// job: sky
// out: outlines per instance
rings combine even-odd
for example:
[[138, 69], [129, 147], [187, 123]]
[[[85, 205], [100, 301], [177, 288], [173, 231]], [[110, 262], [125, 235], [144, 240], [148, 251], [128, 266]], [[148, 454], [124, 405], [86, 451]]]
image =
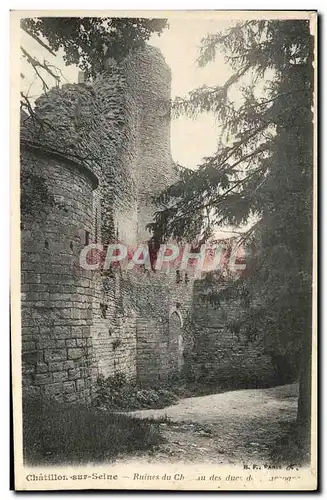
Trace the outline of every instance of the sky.
[[[196, 62], [202, 38], [209, 33], [215, 33], [229, 27], [230, 21], [207, 18], [178, 18], [169, 19], [169, 29], [164, 30], [161, 36], [153, 35], [149, 43], [159, 48], [172, 72], [172, 98], [185, 95], [192, 90], [203, 85], [215, 85], [224, 82], [230, 75], [229, 69], [225, 63], [222, 55], [218, 54], [215, 61], [204, 68], [199, 68]], [[171, 145], [173, 160], [184, 166], [193, 169], [201, 162], [202, 157], [210, 155], [216, 151], [219, 128], [212, 114], [203, 114], [195, 120], [190, 119], [184, 116], [172, 120], [171, 129]], [[21, 44], [30, 54], [41, 60], [45, 59], [62, 71], [62, 83], [76, 83], [78, 76], [78, 68], [74, 66], [65, 66], [62, 53], [58, 53], [56, 57], [52, 56], [27, 34], [22, 32]], [[24, 61], [21, 69], [25, 77], [22, 81], [22, 89], [34, 98], [42, 93], [42, 85], [31, 67]], [[54, 85], [54, 80], [45, 76], [46, 80], [50, 87]]]
[[[210, 19], [199, 19], [180, 18], [169, 20], [170, 28], [161, 35], [152, 38], [151, 44], [160, 48], [172, 72], [172, 98], [185, 95], [196, 88], [205, 85], [211, 86], [224, 83], [230, 74], [229, 69], [225, 63], [222, 55], [218, 53], [215, 61], [202, 68], [198, 66], [196, 60], [198, 56], [202, 38], [208, 34], [215, 33], [229, 26], [229, 22]], [[204, 156], [209, 156], [217, 149], [218, 129], [214, 115], [206, 113], [194, 120], [183, 116], [172, 121], [171, 130], [171, 143], [173, 159], [182, 165], [191, 168], [195, 168]]]

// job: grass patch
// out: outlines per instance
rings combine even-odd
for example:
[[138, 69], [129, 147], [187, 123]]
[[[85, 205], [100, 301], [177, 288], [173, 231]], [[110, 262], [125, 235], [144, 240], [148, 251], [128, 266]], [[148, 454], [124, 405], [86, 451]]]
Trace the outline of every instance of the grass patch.
[[160, 424], [154, 421], [133, 418], [125, 415], [115, 414], [97, 409], [80, 405], [71, 405], [55, 402], [42, 402], [38, 400], [25, 400], [23, 407], [23, 433], [24, 461], [30, 465], [74, 465], [93, 462], [93, 463], [110, 462], [119, 455], [152, 449], [164, 441], [160, 433]]
[[291, 465], [300, 467], [309, 465], [311, 460], [310, 443], [308, 437], [308, 432], [295, 422], [288, 422], [282, 424], [281, 432], [276, 440], [271, 446], [270, 453], [272, 463], [277, 464], [283, 467], [287, 467]]

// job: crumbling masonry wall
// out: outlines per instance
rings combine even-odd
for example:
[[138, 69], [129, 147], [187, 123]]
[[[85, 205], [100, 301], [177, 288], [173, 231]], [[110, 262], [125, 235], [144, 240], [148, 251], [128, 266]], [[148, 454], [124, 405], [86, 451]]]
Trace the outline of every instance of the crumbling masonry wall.
[[149, 47], [128, 57], [121, 66], [109, 60], [106, 72], [93, 83], [68, 85], [52, 90], [38, 99], [35, 108], [36, 119], [23, 119], [21, 138], [22, 169], [29, 169], [43, 177], [57, 204], [51, 211], [45, 210], [41, 217], [23, 221], [22, 238], [22, 326], [23, 334], [24, 386], [31, 392], [70, 400], [91, 398], [91, 387], [99, 373], [107, 376], [119, 371], [147, 385], [166, 379], [177, 364], [173, 358], [183, 355], [170, 335], [171, 312], [178, 307], [178, 318], [186, 317], [192, 294], [190, 282], [182, 290], [173, 273], [168, 278], [144, 269], [140, 275], [128, 274], [119, 268], [106, 272], [88, 272], [80, 268], [78, 259], [81, 249], [89, 242], [109, 243], [116, 240], [132, 245], [147, 241], [151, 237], [145, 226], [153, 217], [152, 197], [177, 178], [170, 152], [170, 72], [159, 50]]
[[227, 329], [227, 319], [239, 313], [239, 304], [229, 303], [224, 307], [228, 317], [202, 301], [203, 282], [194, 280], [183, 271], [176, 275], [176, 269], [157, 271], [138, 266], [138, 271], [127, 271], [119, 266], [109, 270], [86, 271], [79, 264], [80, 251], [89, 243], [96, 242], [104, 245], [117, 241], [134, 247], [151, 239], [147, 224], [153, 220], [154, 208], [152, 198], [177, 179], [170, 149], [170, 70], [158, 49], [148, 47], [130, 55], [119, 65], [109, 60], [105, 72], [92, 83], [75, 84], [53, 89], [36, 101], [35, 118], [22, 117], [21, 138], [21, 169], [43, 177], [56, 205], [35, 216], [22, 218], [21, 245], [21, 285], [23, 381], [24, 391], [44, 397], [53, 396], [66, 401], [89, 401], [98, 375], [110, 376], [120, 371], [143, 386], [161, 385], [177, 372], [208, 383], [216, 376], [217, 386], [237, 387], [240, 380], [250, 382], [268, 380], [273, 372], [269, 356], [260, 342], [250, 344]]

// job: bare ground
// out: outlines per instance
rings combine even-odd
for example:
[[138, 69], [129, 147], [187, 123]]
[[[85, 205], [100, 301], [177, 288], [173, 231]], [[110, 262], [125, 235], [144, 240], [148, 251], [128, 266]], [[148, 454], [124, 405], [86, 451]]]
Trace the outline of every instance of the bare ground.
[[153, 451], [119, 459], [117, 463], [137, 462], [158, 463], [170, 462], [197, 463], [202, 462], [216, 464], [257, 464], [269, 462], [270, 456], [269, 452], [273, 444], [283, 431], [285, 425], [295, 421], [297, 410], [298, 384], [294, 384], [266, 389], [254, 389], [233, 391], [220, 394], [189, 398], [179, 401], [178, 404], [157, 410], [142, 410], [129, 413], [139, 418], [162, 419], [161, 427], [166, 442]]

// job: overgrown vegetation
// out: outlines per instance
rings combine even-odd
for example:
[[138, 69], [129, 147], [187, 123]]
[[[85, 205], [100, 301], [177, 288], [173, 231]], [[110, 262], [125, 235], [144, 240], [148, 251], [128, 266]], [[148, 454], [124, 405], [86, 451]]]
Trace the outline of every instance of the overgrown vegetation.
[[121, 372], [106, 378], [99, 376], [96, 391], [96, 397], [94, 402], [97, 407], [112, 410], [135, 410], [140, 409], [163, 408], [177, 402], [178, 396], [172, 386], [166, 388], [144, 389], [138, 387], [127, 379], [126, 375]]
[[200, 366], [188, 379], [185, 385], [185, 393], [193, 395], [217, 394], [223, 392], [243, 389], [264, 388], [272, 387], [277, 384], [275, 380], [274, 373], [268, 374], [263, 366], [261, 371], [255, 366], [231, 365], [223, 367], [219, 367], [219, 361], [217, 361], [217, 367], [213, 369], [209, 369], [204, 366]]
[[[237, 24], [223, 33], [210, 34], [203, 40], [199, 60], [200, 66], [214, 64], [216, 52], [222, 53], [233, 74], [224, 84], [198, 88], [175, 101], [175, 113], [195, 117], [204, 112], [211, 112], [216, 115], [221, 130], [217, 151], [205, 159], [197, 170], [183, 170], [179, 181], [167, 189], [155, 200], [158, 208], [154, 223], [149, 225], [161, 241], [166, 239], [208, 241], [224, 225], [242, 228], [252, 223], [252, 228], [243, 233], [239, 243], [248, 245], [249, 257], [246, 273], [239, 279], [230, 284], [236, 296], [247, 305], [235, 324], [234, 329], [250, 338], [257, 335], [264, 337], [272, 352], [296, 360], [301, 370], [301, 386], [298, 409], [298, 422], [304, 433], [310, 434], [311, 388], [311, 358], [312, 340], [311, 317], [312, 280], [313, 142], [314, 40], [310, 30], [310, 22], [303, 20], [251, 20]], [[210, 300], [221, 301], [230, 290], [225, 288], [220, 294], [214, 289]], [[232, 95], [236, 88], [238, 101]]]
[[163, 442], [159, 427], [159, 422], [133, 418], [125, 415], [117, 414], [82, 405], [63, 404], [55, 401], [43, 402], [33, 399], [24, 400], [23, 409], [23, 436], [24, 460], [30, 465], [44, 465], [77, 464], [91, 462], [96, 463], [107, 462], [113, 460], [122, 453], [131, 453], [141, 450], [151, 449]]
[[[197, 366], [190, 361], [187, 370], [169, 377], [167, 381], [151, 388], [142, 388], [127, 379], [126, 375], [119, 372], [107, 378], [102, 377], [98, 378], [94, 403], [96, 407], [114, 411], [129, 411], [145, 409], [160, 409], [175, 404], [181, 399], [212, 394], [217, 394], [234, 390], [272, 387], [279, 384], [280, 380], [272, 372], [268, 378], [262, 366], [263, 375], [261, 376], [257, 366], [252, 371], [250, 366], [233, 366], [219, 367], [219, 362], [215, 370]], [[284, 380], [283, 383], [291, 383], [296, 379]]]

